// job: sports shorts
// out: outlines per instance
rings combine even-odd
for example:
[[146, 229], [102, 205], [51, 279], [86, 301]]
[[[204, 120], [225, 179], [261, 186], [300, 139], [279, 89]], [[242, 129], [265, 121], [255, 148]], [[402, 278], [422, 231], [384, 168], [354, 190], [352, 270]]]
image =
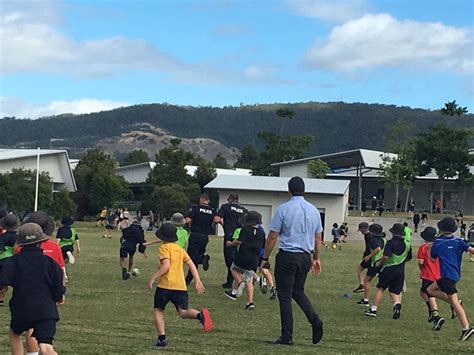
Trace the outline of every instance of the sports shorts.
[[242, 274], [242, 278], [244, 282], [252, 282], [255, 274], [256, 273], [252, 270], [248, 270], [235, 265], [235, 263], [232, 263], [231, 268], [231, 270], [235, 271]]
[[170, 302], [174, 305], [177, 311], [179, 311], [179, 309], [186, 310], [188, 309], [188, 291], [173, 290], [165, 289], [157, 287], [155, 292], [154, 299], [154, 308], [157, 309], [165, 310], [167, 304]]
[[16, 322], [12, 319], [10, 324], [10, 328], [13, 333], [20, 335], [29, 329], [33, 329], [32, 337], [36, 338], [39, 343], [52, 344], [55, 336], [56, 331], [56, 327], [57, 319], [47, 319], [28, 322]]
[[404, 265], [400, 266], [401, 265], [395, 265], [397, 266], [387, 267], [381, 271], [379, 275], [379, 279], [378, 283], [376, 287], [385, 290], [388, 288], [390, 293], [396, 294], [398, 295], [402, 292], [403, 288], [404, 280]]
[[442, 278], [436, 281], [441, 291], [442, 291], [448, 295], [452, 295], [457, 293], [456, 284], [456, 282], [448, 278]]
[[421, 284], [420, 291], [426, 294], [427, 294], [427, 289], [434, 281], [429, 280], [425, 279], [421, 279]]

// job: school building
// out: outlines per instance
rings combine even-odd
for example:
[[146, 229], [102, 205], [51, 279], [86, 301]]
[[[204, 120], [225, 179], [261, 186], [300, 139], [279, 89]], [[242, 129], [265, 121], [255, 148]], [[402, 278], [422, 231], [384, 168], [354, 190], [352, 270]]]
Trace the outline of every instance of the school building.
[[[284, 177], [289, 177], [297, 175], [304, 177], [310, 177], [308, 170], [308, 164], [311, 160], [320, 159], [326, 162], [331, 169], [331, 173], [326, 176], [330, 179], [350, 180], [349, 197], [352, 204], [351, 208], [360, 209], [363, 203], [367, 203], [367, 209], [371, 209], [371, 201], [374, 196], [383, 200], [386, 208], [392, 210], [395, 204], [395, 187], [385, 183], [381, 178], [381, 171], [380, 166], [384, 152], [364, 149], [353, 150], [309, 157], [302, 159], [276, 163], [271, 165], [279, 168], [279, 176]], [[432, 211], [434, 203], [440, 196], [440, 182], [435, 172], [424, 176], [417, 177], [410, 193], [400, 187], [399, 192], [400, 204], [402, 211], [407, 200], [413, 197], [415, 202], [415, 209]], [[474, 188], [462, 185], [453, 179], [444, 182], [444, 191], [445, 211], [450, 212], [460, 210], [466, 215], [474, 215]], [[474, 166], [471, 166], [471, 173], [474, 174]], [[388, 153], [389, 155], [394, 156], [394, 154]]]
[[77, 189], [73, 173], [69, 163], [69, 158], [66, 150], [53, 150], [47, 149], [43, 150], [31, 149], [0, 149], [0, 173], [4, 173], [9, 172], [14, 169], [36, 170], [37, 166], [38, 152], [39, 154], [39, 172], [48, 172], [53, 181], [52, 191], [58, 191], [63, 188], [74, 193]]
[[[255, 210], [262, 214], [263, 227], [268, 231], [268, 225], [272, 217], [279, 205], [289, 200], [288, 185], [289, 177], [245, 176], [219, 175], [204, 187], [210, 189], [217, 189], [219, 194], [219, 205], [226, 203], [228, 196], [231, 192], [236, 192], [239, 196], [239, 202], [249, 210]], [[323, 225], [330, 225], [335, 222], [339, 224], [345, 220], [349, 193], [349, 185], [350, 181], [346, 180], [320, 179], [304, 178], [305, 184], [305, 199], [317, 207], [321, 213]]]

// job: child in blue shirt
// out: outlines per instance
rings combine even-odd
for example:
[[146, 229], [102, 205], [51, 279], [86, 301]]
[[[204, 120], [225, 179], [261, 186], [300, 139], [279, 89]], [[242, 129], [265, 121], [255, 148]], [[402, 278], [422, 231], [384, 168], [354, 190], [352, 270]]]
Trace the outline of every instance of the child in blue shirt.
[[474, 255], [474, 248], [469, 246], [463, 239], [453, 236], [457, 229], [456, 221], [450, 217], [446, 217], [437, 223], [442, 235], [436, 239], [431, 248], [430, 255], [432, 259], [439, 258], [441, 278], [428, 287], [427, 292], [429, 296], [444, 300], [449, 303], [456, 313], [462, 326], [461, 340], [466, 341], [474, 332], [474, 328], [470, 326], [465, 311], [459, 301], [457, 293], [456, 284], [459, 280], [461, 276], [460, 272], [463, 253], [467, 251]]

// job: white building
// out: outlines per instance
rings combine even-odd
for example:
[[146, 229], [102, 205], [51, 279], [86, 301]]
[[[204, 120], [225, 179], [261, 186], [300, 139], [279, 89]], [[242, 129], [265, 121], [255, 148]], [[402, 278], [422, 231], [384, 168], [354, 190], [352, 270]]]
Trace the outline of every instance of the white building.
[[[268, 231], [268, 225], [278, 206], [287, 201], [290, 197], [288, 190], [288, 177], [244, 176], [240, 176], [220, 175], [204, 187], [211, 189], [217, 189], [219, 193], [219, 205], [226, 203], [228, 196], [231, 192], [236, 192], [239, 196], [239, 202], [249, 210], [255, 210], [262, 214], [262, 220], [265, 230]], [[312, 179], [305, 177], [305, 199], [317, 207], [321, 213], [323, 224], [328, 227], [334, 223], [342, 223], [346, 216], [350, 181], [346, 180]]]
[[[40, 150], [40, 172], [48, 172], [53, 181], [53, 191], [57, 191], [65, 187], [68, 191], [73, 192], [77, 190], [75, 181], [69, 162], [68, 154], [66, 150]], [[12, 169], [19, 168], [36, 171], [37, 163], [38, 149], [0, 149], [0, 173], [10, 172]]]
[[[125, 181], [131, 184], [137, 184], [144, 183], [147, 178], [149, 173], [153, 170], [156, 165], [156, 162], [147, 162], [126, 166], [116, 168], [116, 174], [124, 177]], [[251, 171], [248, 169], [224, 169], [216, 168], [216, 175], [251, 175]], [[197, 169], [197, 166], [187, 165], [185, 167], [189, 175], [192, 177]]]
[[[384, 200], [386, 208], [392, 209], [395, 204], [394, 186], [384, 183], [381, 177], [381, 171], [382, 155], [387, 154], [391, 157], [396, 157], [395, 154], [363, 149], [357, 149], [348, 151], [339, 152], [272, 164], [272, 166], [279, 168], [279, 175], [288, 177], [298, 175], [302, 177], [312, 177], [308, 170], [309, 161], [320, 159], [326, 162], [332, 171], [326, 176], [331, 179], [351, 180], [350, 195], [353, 201], [353, 207], [361, 210], [362, 204], [367, 204], [369, 209], [373, 196]], [[410, 197], [414, 197], [416, 210], [432, 210], [434, 201], [440, 197], [440, 181], [434, 171], [427, 175], [417, 177], [410, 192], [400, 189], [399, 197], [402, 210]], [[444, 184], [444, 200], [446, 204], [445, 211], [452, 211], [461, 210], [465, 215], [474, 213], [474, 187], [461, 185], [454, 179], [448, 179]], [[474, 166], [470, 166], [471, 174], [474, 174]], [[470, 151], [472, 155], [474, 151]]]

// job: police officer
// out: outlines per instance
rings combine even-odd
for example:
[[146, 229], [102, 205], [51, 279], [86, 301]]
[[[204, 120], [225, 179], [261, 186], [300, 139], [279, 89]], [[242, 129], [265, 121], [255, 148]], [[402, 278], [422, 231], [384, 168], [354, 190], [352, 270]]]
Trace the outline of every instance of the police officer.
[[[210, 256], [205, 254], [207, 245], [209, 241], [209, 234], [211, 234], [213, 229], [213, 219], [216, 214], [215, 210], [209, 206], [209, 197], [205, 194], [200, 194], [199, 204], [191, 207], [186, 218], [186, 223], [191, 225], [191, 231], [187, 251], [191, 259], [198, 269], [198, 264], [202, 264], [205, 271], [209, 269], [209, 264]], [[191, 273], [189, 270], [186, 279], [186, 284], [189, 285], [193, 278]]]
[[214, 218], [214, 222], [222, 224], [224, 229], [224, 236], [223, 247], [225, 262], [228, 270], [226, 283], [221, 284], [223, 288], [232, 288], [233, 277], [230, 270], [232, 264], [238, 247], [226, 247], [226, 242], [231, 241], [235, 230], [240, 227], [239, 219], [242, 218], [245, 213], [247, 213], [247, 209], [239, 204], [239, 199], [238, 194], [233, 192], [228, 195], [227, 203], [222, 205]]

